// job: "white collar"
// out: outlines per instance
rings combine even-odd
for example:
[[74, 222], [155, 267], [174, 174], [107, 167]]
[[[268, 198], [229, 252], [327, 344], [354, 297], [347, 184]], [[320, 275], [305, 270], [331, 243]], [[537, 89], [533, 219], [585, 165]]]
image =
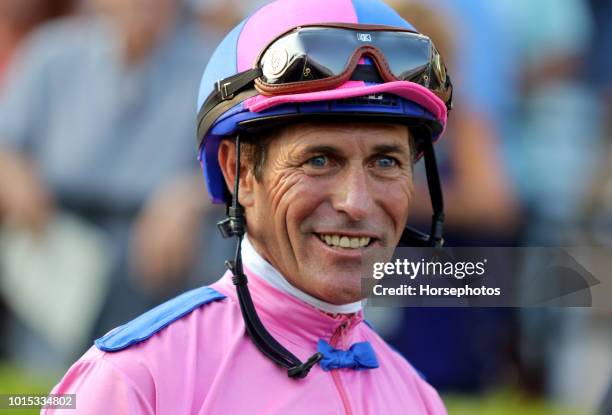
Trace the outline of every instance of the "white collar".
[[241, 245], [242, 258], [243, 264], [258, 276], [277, 289], [287, 293], [325, 312], [335, 314], [346, 314], [355, 313], [361, 310], [362, 306], [361, 301], [340, 305], [335, 305], [318, 299], [306, 293], [289, 283], [282, 274], [278, 271], [258, 253], [250, 242], [246, 234]]

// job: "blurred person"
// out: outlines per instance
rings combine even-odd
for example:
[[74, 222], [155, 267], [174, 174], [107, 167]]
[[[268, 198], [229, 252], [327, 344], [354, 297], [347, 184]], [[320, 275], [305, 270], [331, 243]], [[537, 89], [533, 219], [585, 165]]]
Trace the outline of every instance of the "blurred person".
[[[227, 219], [219, 224], [223, 236], [236, 238], [236, 251], [225, 275], [216, 283], [187, 292], [104, 335], [65, 375], [53, 392], [78, 394], [78, 413], [128, 413], [329, 414], [335, 413], [446, 414], [445, 406], [433, 388], [362, 319], [361, 272], [380, 260], [389, 261], [397, 245], [440, 247], [442, 243], [443, 206], [433, 143], [442, 135], [452, 103], [452, 86], [442, 59], [430, 39], [414, 33], [413, 27], [382, 1], [320, 0], [278, 0], [260, 9], [231, 31], [218, 47], [203, 74], [198, 101], [198, 151], [211, 200], [227, 204]], [[413, 165], [422, 153], [429, 178], [433, 209], [430, 235], [406, 227], [413, 198]], [[45, 413], [75, 413], [50, 410]]]
[[588, 60], [582, 68], [581, 74], [585, 79], [592, 92], [596, 95], [603, 118], [601, 135], [603, 143], [601, 162], [597, 168], [596, 177], [590, 188], [588, 197], [581, 214], [582, 221], [585, 225], [585, 232], [590, 243], [600, 246], [612, 246], [612, 59], [608, 51], [612, 48], [612, 3], [600, 0], [589, 0], [590, 14], [593, 19], [593, 30], [588, 51]]
[[[513, 245], [522, 237], [524, 203], [518, 172], [522, 157], [517, 141], [510, 129], [515, 123], [515, 113], [520, 95], [519, 80], [520, 64], [514, 35], [509, 29], [508, 11], [512, 8], [508, 1], [492, 2], [485, 0], [431, 0], [418, 7], [439, 12], [445, 19], [433, 22], [427, 11], [423, 12], [423, 24], [439, 36], [445, 37], [449, 27], [454, 28], [453, 36], [446, 41], [451, 55], [449, 66], [453, 68], [457, 79], [456, 97], [462, 102], [461, 113], [454, 122], [460, 131], [452, 131], [469, 141], [467, 145], [455, 148], [448, 148], [442, 161], [448, 167], [447, 184], [450, 188], [447, 198], [455, 198], [463, 209], [457, 208], [455, 223], [458, 231], [455, 236], [457, 244], [486, 245]], [[409, 1], [407, 5], [415, 4], [419, 5], [419, 1]], [[479, 185], [471, 185], [467, 177]], [[480, 229], [485, 230], [484, 234], [477, 235]], [[457, 174], [458, 178], [453, 177], [450, 172]], [[451, 244], [453, 235], [449, 235]]]
[[[442, 142], [439, 160], [448, 208], [446, 213], [447, 243], [451, 245], [471, 244], [476, 245], [501, 243], [508, 244], [516, 238], [519, 213], [519, 204], [515, 197], [503, 156], [498, 124], [486, 111], [481, 110], [469, 93], [476, 94], [459, 87], [463, 94], [457, 92], [457, 102], [462, 103], [449, 123], [454, 139]], [[439, 49], [447, 58], [449, 68], [463, 68], [467, 64], [461, 61], [463, 54], [458, 45], [467, 44], [461, 19], [442, 9], [436, 9], [429, 4], [418, 0], [390, 2], [401, 15], [413, 16], [418, 28], [440, 44]], [[426, 198], [420, 197], [414, 207], [413, 220], [421, 222], [428, 220], [430, 207]], [[421, 174], [420, 181], [421, 193], [425, 193], [424, 178]], [[456, 70], [459, 86], [464, 74]]]
[[608, 52], [612, 47], [612, 3], [606, 0], [588, 0], [590, 15], [593, 21], [593, 31], [590, 40], [590, 45], [588, 53], [589, 59], [589, 63], [583, 67], [583, 75], [594, 91], [602, 100], [602, 107], [605, 112], [606, 128], [605, 136], [608, 141], [612, 134], [612, 58]]
[[528, 207], [527, 217], [529, 221], [525, 237], [527, 245], [554, 245], [567, 243], [577, 223], [598, 167], [602, 162], [602, 112], [596, 97], [581, 76], [593, 30], [593, 22], [585, 0], [568, 0], [563, 8], [559, 8], [554, 0], [544, 0], [534, 6], [526, 1], [513, 2], [508, 8], [509, 26], [523, 28], [515, 37], [517, 50], [522, 63], [519, 77], [521, 92], [514, 133], [523, 157], [519, 186]]
[[[5, 87], [5, 78], [7, 70], [17, 50], [29, 33], [39, 25], [51, 19], [66, 15], [73, 11], [74, 2], [70, 0], [0, 0], [0, 97]], [[7, 333], [12, 316], [9, 306], [4, 303], [4, 299], [0, 295], [0, 333]], [[0, 358], [9, 355], [9, 346], [4, 342], [0, 342]], [[5, 277], [0, 268], [0, 282]]]
[[[608, 169], [604, 148], [605, 136], [604, 131], [606, 108], [598, 99], [598, 89], [604, 90], [605, 83], [596, 81], [605, 76], [605, 64], [592, 54], [591, 41], [605, 54], [605, 39], [596, 39], [594, 21], [606, 19], [605, 13], [598, 16], [590, 14], [586, 0], [567, 0], [561, 8], [556, 1], [546, 0], [535, 3], [524, 1], [511, 2], [507, 7], [508, 33], [513, 33], [521, 66], [519, 77], [521, 94], [517, 108], [513, 133], [523, 157], [519, 172], [519, 188], [528, 208], [526, 232], [523, 243], [528, 246], [568, 246], [585, 244], [578, 237], [585, 208], [589, 203], [589, 192], [602, 182], [596, 180], [598, 171]], [[597, 317], [595, 309], [564, 308], [542, 310], [524, 309], [520, 315], [520, 355], [524, 380], [531, 380], [529, 391], [559, 403], [589, 411], [595, 410], [601, 393], [608, 380], [610, 368], [610, 319]], [[597, 89], [591, 88], [595, 81]]]
[[[399, 13], [404, 16], [414, 16], [415, 26], [433, 39], [443, 55], [448, 57], [448, 67], [455, 75], [457, 108], [449, 121], [448, 134], [453, 138], [439, 143], [438, 159], [444, 190], [446, 211], [445, 242], [451, 246], [499, 246], [514, 245], [520, 232], [519, 212], [520, 204], [515, 195], [502, 143], [500, 122], [491, 106], [493, 99], [483, 90], [491, 86], [473, 85], [473, 89], [465, 87], [474, 71], [484, 73], [494, 70], [494, 56], [474, 62], [472, 49], [482, 40], [471, 35], [470, 20], [450, 7], [442, 7], [442, 2], [428, 2], [414, 0], [394, 2]], [[510, 375], [515, 324], [512, 311], [497, 309], [455, 308], [384, 308], [384, 320], [392, 313], [399, 314], [399, 322], [394, 329], [385, 333], [388, 340], [411, 360], [417, 369], [425, 373], [429, 382], [442, 391], [474, 393], [506, 382]], [[430, 207], [426, 192], [424, 172], [419, 170], [415, 180], [417, 191], [410, 223], [421, 225], [428, 220]], [[417, 339], [412, 333], [420, 333]]]
[[243, 16], [238, 9], [235, 1], [221, 0], [187, 0], [187, 3], [199, 21], [202, 26], [208, 30], [212, 28], [218, 32], [223, 33], [235, 26]]
[[[462, 100], [462, 111], [470, 110], [487, 120], [498, 138], [502, 162], [516, 194], [522, 212], [517, 243], [530, 245], [555, 245], [568, 241], [593, 178], [593, 173], [600, 163], [600, 109], [578, 75], [591, 28], [591, 22], [583, 1], [570, 0], [561, 7], [555, 1], [531, 2], [490, 2], [482, 0], [433, 0], [428, 4], [453, 16], [461, 49], [455, 52], [456, 61], [448, 63], [457, 75], [456, 100]], [[543, 394], [569, 387], [572, 376], [554, 376], [550, 369], [560, 367], [562, 353], [554, 353], [557, 337], [553, 336], [567, 326], [576, 330], [575, 324], [564, 323], [560, 315], [543, 310], [523, 311], [531, 317], [520, 320], [520, 327], [515, 327], [511, 319], [506, 324], [510, 329], [488, 320], [468, 319], [478, 334], [464, 341], [471, 342], [477, 356], [489, 355], [482, 339], [487, 331], [502, 333], [502, 340], [520, 334], [521, 385], [534, 394]], [[440, 345], [451, 343], [446, 335], [466, 339], [465, 320], [459, 313], [438, 316], [434, 323], [417, 312], [411, 314], [413, 331], [423, 332], [443, 321], [456, 332], [442, 330], [434, 343]], [[454, 356], [466, 373], [472, 371], [478, 360], [459, 359], [459, 352]], [[438, 366], [439, 373], [446, 376], [447, 361], [443, 360]], [[481, 378], [477, 383], [465, 384], [464, 388], [474, 390], [476, 385], [487, 385]], [[571, 396], [566, 392], [554, 392], [552, 397]], [[428, 319], [436, 319], [435, 314], [444, 311], [427, 312]], [[457, 380], [469, 380], [470, 376], [459, 376]], [[453, 346], [448, 353], [458, 352], [458, 348]], [[494, 378], [497, 374], [495, 370], [487, 370]], [[461, 115], [454, 119], [458, 124]]]
[[15, 51], [25, 36], [35, 27], [46, 20], [64, 15], [71, 11], [73, 4], [73, 0], [0, 0], [0, 92], [2, 88], [5, 71]]
[[[223, 254], [226, 244], [206, 244], [206, 239], [220, 212], [210, 208], [201, 196], [202, 188], [195, 158], [189, 149], [195, 135], [191, 113], [196, 96], [193, 88], [209, 55], [215, 32], [206, 32], [206, 38], [193, 22], [181, 0], [92, 0], [85, 3], [87, 14], [45, 26], [32, 35], [19, 51], [8, 74], [5, 93], [0, 102], [0, 215], [2, 222], [36, 235], [44, 235], [61, 212], [68, 212], [103, 232], [109, 242], [109, 289], [99, 318], [92, 331], [98, 335], [185, 287], [201, 283], [207, 276], [196, 271], [206, 264], [208, 272], [216, 270], [209, 260]], [[50, 353], [32, 353], [27, 357], [32, 365]], [[13, 349], [18, 353], [29, 348], [14, 339]], [[104, 293], [84, 292], [80, 296], [95, 297]], [[53, 307], [54, 298], [49, 298], [47, 307]]]
[[[526, 206], [526, 231], [522, 243], [528, 246], [561, 246], [571, 244], [588, 191], [594, 179], [594, 172], [600, 162], [601, 112], [592, 93], [580, 76], [593, 28], [591, 18], [584, 0], [567, 0], [561, 8], [556, 1], [545, 0], [537, 3], [517, 1], [507, 5], [507, 31], [513, 33], [518, 58], [522, 64], [518, 77], [520, 92], [512, 134], [522, 155], [522, 162], [517, 172], [518, 186]], [[570, 397], [568, 390], [559, 394], [563, 384], [577, 386], [573, 381], [579, 377], [566, 346], [574, 348], [575, 342], [566, 341], [571, 338], [587, 343], [584, 334], [586, 318], [579, 310], [525, 310], [520, 313], [521, 361], [524, 380], [529, 381], [529, 392], [555, 399]], [[565, 375], [561, 375], [564, 367], [569, 369]], [[521, 31], [512, 30], [521, 26]]]

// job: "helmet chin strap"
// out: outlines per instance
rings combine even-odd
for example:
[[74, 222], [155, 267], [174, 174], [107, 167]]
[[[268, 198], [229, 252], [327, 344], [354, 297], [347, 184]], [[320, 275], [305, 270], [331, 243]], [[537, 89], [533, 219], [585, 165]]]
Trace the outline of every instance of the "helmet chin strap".
[[[286, 368], [289, 378], [298, 379], [306, 377], [312, 367], [322, 359], [322, 354], [318, 352], [303, 362], [278, 342], [266, 329], [258, 316], [247, 285], [249, 281], [243, 270], [241, 251], [241, 245], [246, 227], [244, 209], [239, 203], [240, 161], [240, 134], [235, 138], [236, 150], [236, 157], [234, 191], [227, 212], [229, 217], [218, 223], [218, 228], [224, 238], [236, 237], [236, 248], [233, 262], [229, 260], [224, 262], [233, 275], [232, 280], [236, 288], [241, 311], [247, 332], [258, 349], [267, 357], [282, 367]], [[424, 155], [429, 191], [434, 212], [432, 219], [431, 234], [429, 235], [408, 227], [404, 230], [398, 246], [427, 246], [440, 247], [443, 243], [442, 235], [444, 218], [442, 192], [434, 153], [432, 140], [427, 138], [424, 142]]]
[[243, 271], [241, 252], [241, 245], [245, 230], [245, 223], [244, 208], [240, 205], [238, 197], [240, 174], [240, 136], [236, 135], [236, 166], [234, 188], [231, 204], [228, 208], [228, 218], [217, 224], [224, 238], [236, 236], [236, 248], [234, 261], [226, 261], [227, 266], [233, 274], [232, 280], [236, 288], [241, 311], [247, 332], [258, 349], [267, 357], [282, 367], [286, 368], [289, 377], [295, 379], [304, 378], [309, 372], [312, 367], [322, 359], [322, 354], [318, 352], [311, 356], [307, 361], [303, 362], [274, 339], [264, 326], [258, 316], [248, 289], [248, 280]]
[[429, 236], [425, 233], [410, 227], [405, 227], [397, 247], [433, 247], [438, 248], [443, 246], [444, 242], [443, 235], [444, 213], [443, 196], [441, 186], [433, 144], [430, 133], [427, 138], [422, 140], [423, 148], [423, 156], [425, 164], [428, 188], [433, 211], [431, 227]]

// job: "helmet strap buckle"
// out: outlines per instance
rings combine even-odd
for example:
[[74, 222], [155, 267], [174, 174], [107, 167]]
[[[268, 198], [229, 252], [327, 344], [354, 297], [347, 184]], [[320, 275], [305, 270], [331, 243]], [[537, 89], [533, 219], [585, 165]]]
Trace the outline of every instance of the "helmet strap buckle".
[[227, 87], [231, 85], [231, 82], [224, 82], [227, 80], [218, 80], [215, 85], [217, 90], [220, 95], [221, 100], [225, 101], [226, 100], [231, 99], [234, 97], [234, 93], [230, 93]]

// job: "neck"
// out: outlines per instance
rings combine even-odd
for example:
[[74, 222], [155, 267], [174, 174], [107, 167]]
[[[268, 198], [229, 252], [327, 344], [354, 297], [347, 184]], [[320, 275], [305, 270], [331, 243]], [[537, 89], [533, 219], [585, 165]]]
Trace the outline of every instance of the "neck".
[[249, 240], [246, 235], [242, 243], [242, 256], [244, 264], [262, 279], [275, 288], [288, 294], [324, 312], [332, 314], [348, 314], [355, 313], [361, 310], [361, 302], [356, 302], [347, 304], [339, 305], [332, 304], [321, 300], [301, 290], [294, 286], [279, 272], [259, 254]]

